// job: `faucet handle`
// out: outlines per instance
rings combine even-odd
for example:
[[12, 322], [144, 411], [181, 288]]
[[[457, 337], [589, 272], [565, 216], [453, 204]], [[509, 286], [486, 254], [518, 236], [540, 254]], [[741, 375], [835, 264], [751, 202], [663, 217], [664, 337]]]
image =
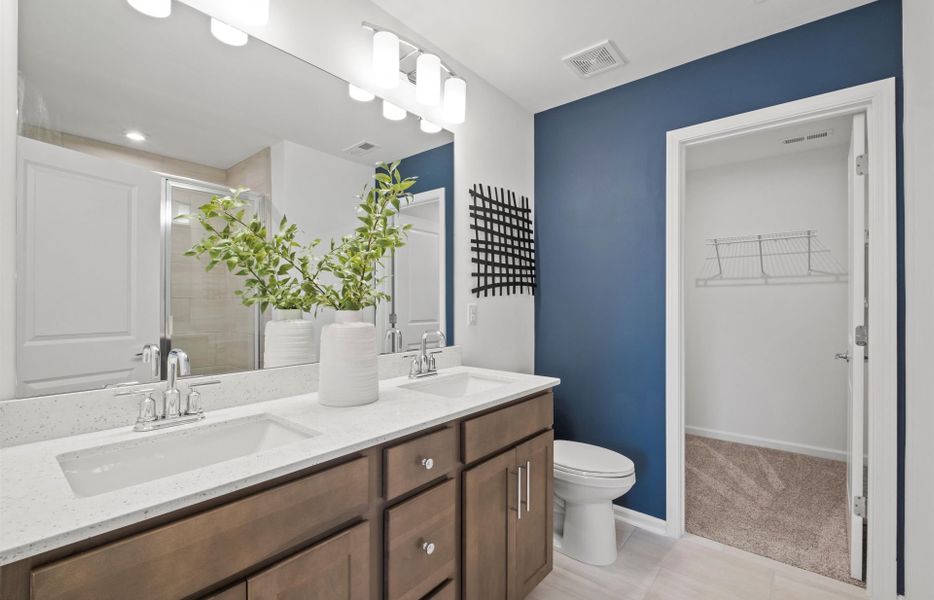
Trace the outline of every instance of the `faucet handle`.
[[136, 424], [140, 428], [145, 427], [146, 424], [157, 420], [156, 405], [155, 401], [149, 393], [140, 401], [138, 418]]
[[196, 388], [203, 386], [216, 385], [222, 382], [219, 380], [211, 380], [207, 381], [195, 382], [189, 385], [190, 390], [188, 396], [188, 405], [185, 414], [190, 415], [199, 415], [203, 413], [203, 407], [201, 403], [202, 393]]
[[147, 429], [147, 424], [157, 420], [156, 404], [151, 394], [157, 390], [154, 388], [143, 389], [119, 392], [114, 395], [118, 397], [131, 396], [144, 396], [140, 399], [138, 416], [134, 429], [138, 431], [142, 431]]

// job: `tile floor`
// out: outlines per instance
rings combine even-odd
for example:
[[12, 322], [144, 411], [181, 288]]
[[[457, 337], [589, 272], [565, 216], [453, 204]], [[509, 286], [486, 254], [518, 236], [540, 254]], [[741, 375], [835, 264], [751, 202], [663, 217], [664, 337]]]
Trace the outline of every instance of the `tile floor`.
[[554, 570], [529, 597], [530, 600], [830, 600], [866, 600], [867, 596], [863, 589], [692, 535], [676, 540], [618, 523], [618, 539], [620, 553], [616, 563], [607, 567], [595, 567], [577, 562], [555, 551]]

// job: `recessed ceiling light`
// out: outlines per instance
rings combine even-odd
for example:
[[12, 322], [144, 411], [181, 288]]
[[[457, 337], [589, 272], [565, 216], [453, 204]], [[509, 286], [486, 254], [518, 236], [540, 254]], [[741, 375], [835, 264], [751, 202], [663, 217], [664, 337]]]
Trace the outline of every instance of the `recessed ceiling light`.
[[432, 134], [440, 132], [442, 128], [438, 125], [427, 120], [423, 118], [420, 121], [420, 128], [423, 132]]
[[125, 132], [125, 137], [131, 140], [137, 142], [143, 142], [147, 140], [147, 136], [141, 132], [134, 130], [130, 130]]
[[211, 18], [210, 31], [215, 38], [224, 43], [233, 46], [244, 46], [248, 41], [248, 34], [215, 18]]

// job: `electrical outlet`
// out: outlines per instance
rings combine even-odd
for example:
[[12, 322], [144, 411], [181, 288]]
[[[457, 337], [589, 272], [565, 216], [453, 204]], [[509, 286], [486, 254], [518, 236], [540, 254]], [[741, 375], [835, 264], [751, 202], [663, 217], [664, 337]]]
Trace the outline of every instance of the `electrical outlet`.
[[469, 303], [468, 306], [468, 322], [470, 326], [476, 325], [478, 320], [477, 311], [478, 307], [476, 303]]

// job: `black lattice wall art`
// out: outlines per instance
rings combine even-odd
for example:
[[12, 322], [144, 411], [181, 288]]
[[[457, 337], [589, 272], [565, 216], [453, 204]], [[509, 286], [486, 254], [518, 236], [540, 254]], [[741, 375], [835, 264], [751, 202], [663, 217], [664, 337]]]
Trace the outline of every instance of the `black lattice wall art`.
[[469, 192], [472, 200], [469, 210], [472, 234], [471, 243], [473, 273], [476, 283], [471, 292], [477, 296], [522, 294], [527, 292], [534, 295], [536, 287], [535, 272], [535, 247], [532, 216], [528, 198], [516, 196], [513, 191], [476, 184]]

